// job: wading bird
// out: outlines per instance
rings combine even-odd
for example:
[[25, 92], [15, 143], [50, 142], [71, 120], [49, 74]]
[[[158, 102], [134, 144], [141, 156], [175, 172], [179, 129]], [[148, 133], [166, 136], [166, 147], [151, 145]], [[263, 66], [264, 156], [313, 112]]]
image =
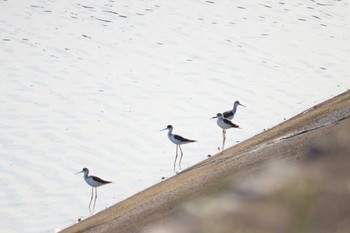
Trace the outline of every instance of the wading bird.
[[168, 130], [168, 137], [172, 143], [176, 144], [176, 154], [174, 164], [174, 171], [176, 172], [175, 166], [176, 168], [176, 162], [178, 155], [178, 148], [180, 148], [181, 155], [180, 157], [179, 164], [179, 168], [181, 172], [181, 162], [183, 154], [182, 150], [180, 145], [189, 143], [196, 142], [196, 140], [193, 140], [187, 139], [179, 135], [173, 134], [172, 135], [173, 127], [172, 125], [168, 125], [167, 127], [161, 130], [161, 131], [166, 130]]
[[231, 110], [226, 111], [223, 113], [223, 117], [228, 119], [231, 120], [233, 119], [235, 114], [237, 110], [238, 105], [239, 106], [241, 106], [246, 107], [238, 101], [235, 101], [233, 105], [233, 109]]
[[[88, 185], [90, 185], [92, 188], [91, 198], [90, 200], [89, 207], [90, 213], [95, 213], [94, 212], [95, 210], [95, 206], [97, 198], [97, 187], [107, 184], [112, 183], [111, 181], [106, 181], [98, 177], [94, 176], [89, 176], [89, 169], [87, 168], [83, 168], [82, 171], [81, 171], [75, 174], [84, 173], [84, 179]], [[91, 212], [91, 205], [93, 198], [94, 190], [95, 188], [95, 199], [93, 207], [93, 211]]]
[[221, 129], [222, 127], [222, 134], [223, 138], [222, 147], [222, 153], [223, 153], [225, 141], [226, 139], [226, 129], [233, 128], [239, 128], [239, 126], [228, 119], [224, 117], [222, 113], [216, 113], [218, 114], [210, 119], [218, 118], [217, 119], [217, 124]]

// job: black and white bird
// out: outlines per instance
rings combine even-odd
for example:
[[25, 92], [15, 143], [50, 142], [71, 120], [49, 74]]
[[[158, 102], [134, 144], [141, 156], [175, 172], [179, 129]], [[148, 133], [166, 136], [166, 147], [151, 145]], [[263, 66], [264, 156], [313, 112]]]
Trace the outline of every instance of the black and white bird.
[[[89, 169], [87, 168], [83, 168], [82, 171], [81, 171], [75, 174], [84, 173], [84, 179], [88, 185], [90, 185], [92, 188], [91, 198], [90, 200], [89, 207], [90, 213], [93, 213], [94, 213], [96, 201], [97, 199], [97, 187], [107, 184], [112, 183], [111, 181], [107, 181], [102, 179], [98, 177], [89, 175]], [[93, 207], [93, 211], [91, 212], [91, 205], [93, 198], [94, 190], [95, 188], [95, 199]]]
[[182, 150], [180, 145], [189, 143], [196, 142], [196, 140], [193, 140], [185, 138], [179, 135], [174, 134], [172, 133], [173, 129], [173, 127], [172, 125], [168, 125], [167, 127], [161, 130], [161, 131], [166, 130], [168, 130], [168, 137], [172, 143], [176, 144], [176, 154], [174, 164], [174, 170], [176, 173], [176, 162], [178, 155], [178, 148], [180, 148], [181, 155], [180, 157], [179, 164], [179, 168], [181, 172], [181, 162], [183, 154]]
[[239, 126], [228, 119], [224, 117], [222, 113], [216, 113], [218, 114], [210, 119], [213, 119], [217, 118], [217, 125], [221, 128], [222, 128], [223, 143], [222, 144], [222, 153], [223, 153], [225, 141], [226, 139], [226, 129], [233, 128], [240, 128]]
[[227, 119], [231, 120], [233, 119], [235, 114], [237, 110], [238, 105], [239, 106], [241, 106], [246, 107], [238, 101], [235, 101], [233, 105], [233, 109], [231, 110], [226, 111], [223, 113], [223, 117]]

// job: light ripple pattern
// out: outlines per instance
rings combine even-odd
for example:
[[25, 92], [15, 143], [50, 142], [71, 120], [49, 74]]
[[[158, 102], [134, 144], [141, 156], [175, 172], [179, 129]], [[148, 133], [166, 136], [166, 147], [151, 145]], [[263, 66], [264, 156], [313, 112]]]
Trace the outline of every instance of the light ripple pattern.
[[164, 132], [158, 132], [169, 124], [173, 125], [176, 133], [199, 141], [183, 148], [185, 153], [182, 162], [184, 168], [206, 159], [208, 154], [215, 155], [221, 142], [221, 132], [214, 121], [208, 119], [217, 113], [231, 109], [234, 101], [238, 100], [248, 107], [239, 109], [233, 121], [244, 129], [227, 133], [227, 146], [232, 146], [318, 103], [350, 88], [349, 53], [350, 44], [349, 5], [346, 1], [322, 1], [328, 4], [320, 4], [316, 1], [187, 1], [122, 1], [49, 1], [31, 0], [24, 2], [3, 0], [0, 4], [0, 156], [1, 186], [0, 199], [0, 232], [54, 232], [89, 216], [88, 203], [91, 190], [85, 183], [82, 176], [74, 174], [87, 166], [93, 174], [114, 181], [111, 185], [101, 188], [96, 208], [98, 212], [174, 174], [172, 170], [175, 148]]

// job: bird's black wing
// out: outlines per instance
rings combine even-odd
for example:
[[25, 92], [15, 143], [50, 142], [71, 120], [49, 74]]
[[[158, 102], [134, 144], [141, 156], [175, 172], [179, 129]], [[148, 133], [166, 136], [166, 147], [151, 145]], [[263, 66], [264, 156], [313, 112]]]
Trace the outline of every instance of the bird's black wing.
[[111, 183], [111, 181], [107, 181], [95, 176], [91, 176], [93, 179], [94, 180], [100, 183], [107, 184], [107, 183]]
[[238, 128], [240, 127], [236, 124], [227, 119], [223, 119], [223, 120], [225, 123], [230, 125], [234, 128]]
[[179, 135], [174, 135], [174, 138], [180, 141], [185, 142], [195, 142], [195, 140], [191, 140], [183, 137]]
[[223, 113], [224, 118], [227, 118], [233, 116], [233, 114], [231, 110], [227, 111]]

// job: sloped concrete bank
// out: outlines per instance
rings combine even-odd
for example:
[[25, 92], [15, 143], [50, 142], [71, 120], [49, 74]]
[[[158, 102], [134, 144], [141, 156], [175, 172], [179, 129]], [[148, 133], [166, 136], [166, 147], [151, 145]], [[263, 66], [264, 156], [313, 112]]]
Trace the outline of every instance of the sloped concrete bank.
[[[145, 231], [150, 232], [195, 232], [188, 229], [195, 229], [200, 232], [289, 232], [305, 230], [305, 225], [309, 226], [306, 220], [292, 218], [304, 214], [303, 205], [298, 209], [291, 208], [291, 213], [286, 206], [273, 202], [282, 198], [278, 193], [273, 193], [256, 191], [258, 187], [262, 190], [280, 182], [268, 179], [260, 184], [253, 184], [252, 179], [256, 180], [260, 177], [267, 177], [271, 168], [270, 163], [277, 164], [273, 166], [286, 171], [290, 168], [299, 167], [292, 171], [305, 169], [305, 164], [311, 167], [316, 164], [325, 170], [325, 175], [330, 169], [313, 157], [328, 157], [319, 155], [330, 154], [349, 154], [350, 140], [350, 90], [342, 94], [309, 109], [286, 121], [270, 129], [228, 149], [222, 154], [218, 154], [195, 165], [177, 175], [167, 179], [113, 206], [62, 231], [63, 233], [84, 232], [97, 233], [118, 232], [133, 233]], [[262, 195], [261, 202], [251, 201], [257, 205], [241, 209], [237, 207], [232, 207], [237, 213], [225, 215], [229, 221], [217, 221], [222, 227], [217, 229], [208, 227], [216, 225], [208, 219], [217, 219], [220, 213], [203, 217], [197, 216], [190, 211], [200, 212], [206, 214], [209, 209], [201, 209], [196, 207], [205, 205], [199, 201], [204, 197], [210, 197], [214, 198], [210, 203], [217, 203], [215, 197], [221, 198], [224, 193], [228, 193], [236, 198], [230, 201], [238, 201], [248, 204], [243, 199]], [[350, 189], [349, 174], [344, 171], [339, 178], [348, 189], [341, 189], [342, 194]], [[262, 221], [256, 213], [260, 213], [264, 216], [262, 209], [270, 210], [270, 215], [266, 214], [267, 222]], [[340, 167], [350, 161], [341, 156], [335, 161], [345, 161], [338, 163]], [[318, 171], [311, 174], [305, 173], [306, 177], [319, 177], [322, 172]], [[341, 195], [345, 207], [350, 203], [346, 196]], [[276, 177], [294, 176], [282, 173], [276, 173]], [[348, 211], [341, 209], [342, 216], [350, 216]], [[275, 224], [273, 220], [279, 216], [282, 220]], [[316, 193], [328, 192], [320, 188]], [[317, 215], [312, 220], [325, 218]], [[320, 187], [329, 187], [325, 184], [320, 183]], [[246, 212], [242, 215], [243, 209], [252, 210]], [[187, 216], [186, 221], [178, 216]], [[229, 231], [237, 226], [238, 231]], [[331, 229], [329, 224], [323, 229]], [[307, 197], [312, 199], [314, 192]], [[316, 211], [307, 207], [307, 211]], [[342, 226], [349, 226], [344, 221]], [[289, 182], [285, 186], [290, 189]], [[275, 208], [280, 211], [271, 212]], [[291, 199], [295, 201], [296, 194]], [[319, 211], [325, 216], [325, 211]], [[285, 187], [281, 183], [278, 187]], [[307, 212], [307, 216], [313, 215]], [[280, 210], [286, 208], [285, 212]]]

